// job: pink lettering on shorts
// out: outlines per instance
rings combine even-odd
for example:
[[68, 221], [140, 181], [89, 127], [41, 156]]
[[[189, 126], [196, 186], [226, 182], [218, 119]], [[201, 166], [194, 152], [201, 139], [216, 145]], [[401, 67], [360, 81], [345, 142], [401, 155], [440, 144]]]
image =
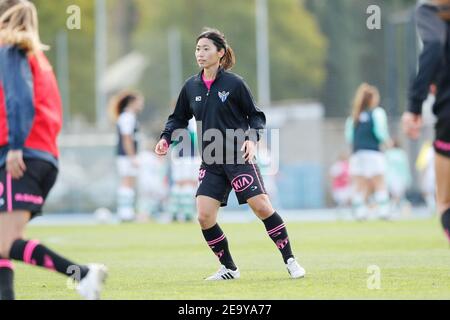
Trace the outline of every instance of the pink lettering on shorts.
[[234, 190], [239, 193], [244, 191], [252, 185], [254, 181], [254, 178], [250, 175], [246, 174], [242, 174], [235, 178], [231, 183]]
[[15, 193], [15, 201], [18, 202], [23, 202], [30, 203], [38, 205], [42, 205], [44, 201], [42, 197], [34, 195], [17, 193], [16, 195]]
[[206, 170], [204, 169], [200, 169], [199, 174], [199, 180], [201, 180], [205, 177], [206, 173]]
[[4, 190], [4, 186], [2, 182], [0, 182], [0, 198], [3, 194]]

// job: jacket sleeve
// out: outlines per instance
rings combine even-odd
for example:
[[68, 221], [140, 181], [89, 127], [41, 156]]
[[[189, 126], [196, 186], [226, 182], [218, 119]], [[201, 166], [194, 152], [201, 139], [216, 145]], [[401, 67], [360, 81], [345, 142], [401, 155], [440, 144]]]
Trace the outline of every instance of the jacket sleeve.
[[183, 129], [188, 127], [189, 121], [193, 116], [189, 106], [189, 102], [186, 91], [186, 86], [184, 86], [181, 91], [176, 104], [174, 112], [170, 115], [167, 122], [164, 130], [162, 131], [161, 138], [166, 140], [170, 146], [172, 142], [172, 134], [175, 130], [179, 129]]
[[347, 143], [349, 144], [353, 144], [354, 134], [354, 128], [353, 119], [350, 117], [346, 119], [345, 126], [345, 138]]
[[33, 98], [33, 79], [32, 74], [27, 57], [24, 51], [14, 46], [0, 48], [0, 79], [3, 85], [5, 95], [6, 109], [8, 128], [8, 141], [11, 150], [19, 150], [23, 149], [26, 140], [31, 130], [35, 113]]
[[374, 129], [374, 133], [377, 138], [383, 143], [384, 143], [390, 139], [389, 131], [388, 127], [387, 116], [385, 110], [380, 107], [378, 107], [373, 111]]
[[256, 142], [260, 140], [262, 132], [266, 126], [266, 118], [264, 112], [257, 107], [255, 103], [252, 95], [246, 83], [242, 81], [239, 88], [240, 94], [240, 100], [242, 109], [244, 113], [248, 118], [250, 128], [247, 132], [247, 140], [250, 140]]
[[437, 15], [437, 9], [428, 5], [423, 5], [418, 7], [416, 14], [417, 26], [420, 37], [423, 43], [423, 50], [419, 59], [418, 73], [411, 83], [409, 94], [408, 108], [410, 112], [417, 114], [421, 114], [422, 106], [428, 95], [430, 86], [435, 79], [445, 53], [445, 47], [447, 27], [445, 22]]

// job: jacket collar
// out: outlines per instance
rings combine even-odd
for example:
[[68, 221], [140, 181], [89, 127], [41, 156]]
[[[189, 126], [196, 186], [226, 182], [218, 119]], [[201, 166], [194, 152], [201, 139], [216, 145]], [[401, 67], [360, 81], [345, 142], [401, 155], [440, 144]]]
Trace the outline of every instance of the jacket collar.
[[[217, 74], [215, 80], [216, 81], [226, 72], [223, 67], [220, 66], [217, 72]], [[201, 82], [203, 81], [202, 77], [204, 70], [202, 69], [198, 74], [196, 77], [196, 81], [200, 81]]]

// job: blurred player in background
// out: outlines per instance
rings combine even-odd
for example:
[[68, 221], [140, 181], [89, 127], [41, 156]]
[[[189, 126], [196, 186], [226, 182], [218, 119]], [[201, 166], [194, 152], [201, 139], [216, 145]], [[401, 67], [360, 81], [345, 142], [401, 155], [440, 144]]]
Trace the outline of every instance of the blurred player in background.
[[139, 214], [137, 219], [141, 222], [145, 222], [149, 217], [155, 220], [159, 219], [159, 216], [165, 209], [169, 195], [169, 180], [168, 182], [169, 165], [166, 159], [158, 156], [153, 152], [154, 142], [152, 141], [148, 141], [146, 149], [139, 153], [138, 187], [138, 208]]
[[14, 272], [11, 260], [21, 261], [27, 264], [38, 266], [72, 277], [79, 281], [77, 288], [80, 294], [87, 299], [98, 299], [103, 282], [106, 276], [106, 268], [102, 265], [79, 265], [66, 259], [35, 240], [24, 240], [24, 234], [27, 223], [41, 213], [44, 203], [57, 178], [59, 153], [57, 143], [57, 137], [61, 129], [62, 121], [62, 111], [60, 95], [52, 68], [42, 50], [48, 49], [40, 41], [36, 8], [32, 3], [24, 0], [0, 0], [0, 300], [11, 300], [15, 298], [13, 283]]
[[386, 218], [389, 216], [389, 196], [385, 180], [386, 163], [384, 154], [381, 149], [382, 145], [390, 140], [388, 130], [387, 117], [385, 111], [379, 106], [380, 100], [378, 89], [366, 83], [362, 83], [358, 88], [353, 103], [352, 115], [347, 119], [346, 124], [345, 133], [347, 142], [353, 146], [353, 153], [350, 160], [350, 172], [354, 187], [352, 202], [356, 219], [363, 220], [367, 218], [368, 214], [368, 202], [373, 190], [373, 197], [377, 206], [379, 217]]
[[261, 174], [264, 180], [264, 184], [268, 195], [270, 198], [272, 203], [275, 207], [279, 207], [280, 204], [279, 197], [277, 181], [277, 173], [273, 169], [273, 160], [271, 151], [268, 145], [264, 140], [260, 140], [259, 144], [258, 152], [256, 160], [261, 172]]
[[435, 152], [431, 141], [425, 141], [420, 150], [418, 156], [416, 160], [416, 169], [419, 174], [420, 188], [421, 192], [426, 204], [429, 214], [433, 216], [436, 212], [436, 191], [435, 162]]
[[342, 153], [339, 157], [337, 161], [332, 165], [329, 171], [330, 176], [332, 181], [332, 193], [333, 199], [337, 207], [338, 214], [351, 203], [352, 187], [350, 173], [350, 167], [348, 155], [346, 153]]
[[401, 212], [406, 213], [410, 206], [405, 196], [407, 191], [411, 186], [412, 180], [408, 156], [404, 150], [402, 149], [398, 139], [393, 139], [391, 146], [386, 149], [385, 153], [387, 165], [386, 176], [386, 180], [390, 196], [391, 196], [391, 213], [397, 213]]
[[436, 87], [436, 98], [433, 108], [433, 112], [437, 118], [435, 129], [436, 134], [434, 143], [435, 155], [436, 189], [436, 200], [437, 210], [441, 218], [442, 227], [450, 243], [450, 49], [450, 0], [433, 0], [418, 6], [416, 13], [417, 28], [423, 44], [423, 50], [420, 56], [418, 72], [411, 84], [409, 95], [408, 111], [403, 114], [402, 121], [404, 130], [410, 138], [415, 139], [419, 138], [423, 124], [423, 120], [421, 115], [423, 103], [429, 94], [430, 85], [434, 83]]
[[116, 121], [118, 137], [117, 154], [117, 168], [120, 179], [120, 183], [117, 192], [117, 215], [122, 222], [127, 222], [135, 220], [136, 179], [138, 172], [139, 165], [138, 158], [138, 121], [137, 117], [144, 107], [144, 100], [141, 94], [136, 92], [127, 90], [118, 94], [111, 99], [109, 108], [112, 118]]
[[[415, 166], [419, 177], [420, 189], [422, 195], [425, 201], [428, 212], [431, 215], [436, 214], [436, 189], [435, 166], [435, 154], [433, 146], [433, 141], [426, 139], [428, 140], [424, 141], [417, 157]], [[422, 112], [421, 114], [423, 126], [427, 128], [434, 128], [438, 119], [436, 117], [433, 113], [433, 109], [436, 99], [436, 93], [437, 89], [435, 84], [431, 84], [427, 99], [422, 103]]]
[[[204, 238], [221, 263], [221, 269], [205, 280], [228, 280], [240, 278], [240, 272], [232, 258], [225, 234], [217, 223], [217, 218], [220, 207], [227, 205], [229, 193], [234, 189], [240, 205], [248, 203], [256, 215], [262, 220], [269, 235], [280, 251], [291, 278], [302, 278], [306, 272], [297, 262], [292, 252], [285, 222], [273, 208], [265, 189], [258, 166], [254, 162], [257, 144], [260, 139], [260, 130], [264, 130], [266, 121], [264, 113], [256, 106], [247, 85], [239, 76], [227, 71], [235, 65], [235, 57], [232, 49], [221, 32], [208, 28], [197, 38], [195, 56], [201, 72], [187, 80], [181, 91], [174, 111], [169, 119], [154, 152], [160, 155], [167, 154], [175, 130], [186, 128], [193, 115], [202, 128], [198, 130], [202, 143], [200, 147], [203, 162], [200, 169], [199, 186], [197, 192], [197, 211]], [[213, 132], [218, 135], [216, 139], [226, 143], [218, 143], [213, 138], [209, 140], [208, 135]], [[229, 140], [226, 133], [231, 131], [233, 135]]]
[[197, 145], [196, 123], [193, 117], [188, 124], [190, 150], [176, 150], [176, 144], [174, 152], [172, 155], [171, 172], [172, 183], [170, 195], [170, 209], [173, 221], [192, 221], [196, 211], [195, 206], [195, 195], [198, 184], [198, 176], [197, 171], [201, 163], [200, 157], [198, 156]]

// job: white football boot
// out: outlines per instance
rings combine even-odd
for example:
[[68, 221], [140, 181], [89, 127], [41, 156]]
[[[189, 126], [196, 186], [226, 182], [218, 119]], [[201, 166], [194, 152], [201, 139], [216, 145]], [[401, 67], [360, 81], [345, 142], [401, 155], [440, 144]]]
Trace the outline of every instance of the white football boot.
[[213, 281], [228, 280], [232, 280], [240, 278], [240, 272], [238, 268], [234, 271], [230, 269], [227, 269], [223, 264], [218, 271], [216, 273], [209, 277], [204, 280], [209, 281]]
[[106, 266], [99, 264], [91, 264], [87, 266], [89, 270], [87, 274], [79, 283], [77, 287], [77, 290], [80, 295], [87, 300], [100, 300], [100, 295], [102, 288], [107, 276], [107, 270]]
[[304, 268], [299, 265], [295, 258], [289, 258], [286, 265], [288, 272], [293, 279], [302, 278], [305, 276], [306, 272]]

